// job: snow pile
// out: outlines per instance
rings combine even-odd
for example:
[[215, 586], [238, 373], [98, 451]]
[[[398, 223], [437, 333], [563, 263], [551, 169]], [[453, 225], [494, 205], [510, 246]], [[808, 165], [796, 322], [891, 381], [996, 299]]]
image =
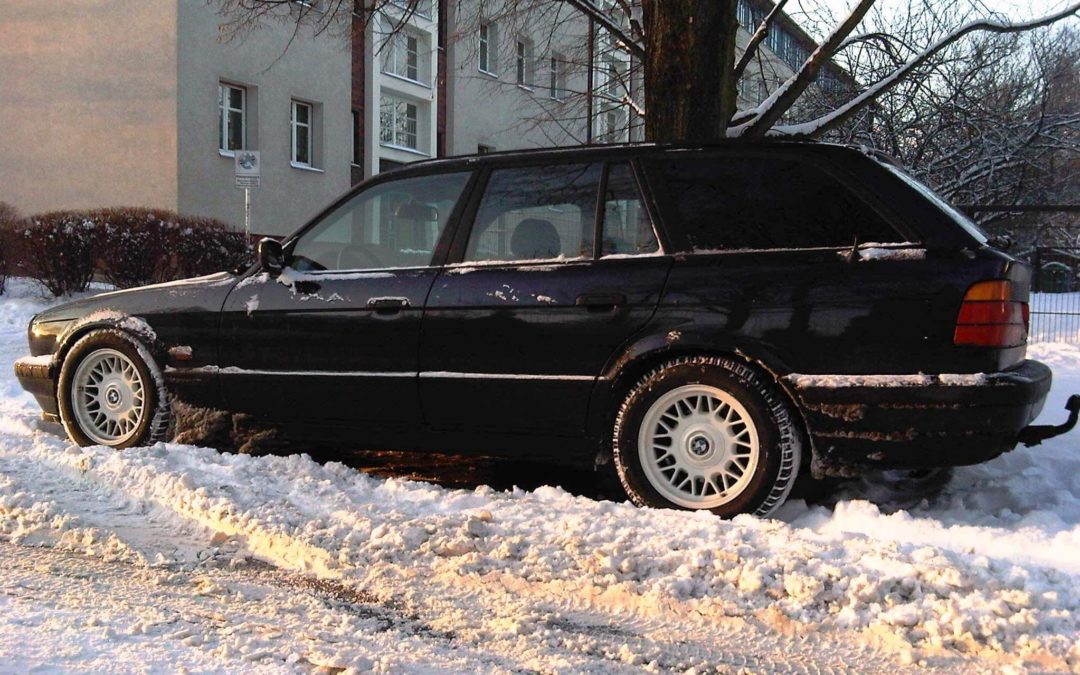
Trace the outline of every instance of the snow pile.
[[[242, 538], [253, 553], [282, 567], [350, 581], [364, 588], [380, 587], [385, 577], [454, 578], [459, 590], [505, 577], [583, 597], [614, 598], [629, 611], [653, 611], [657, 608], [704, 617], [762, 617], [778, 611], [784, 620], [827, 629], [868, 629], [919, 647], [1045, 655], [1065, 661], [1075, 649], [1080, 631], [1080, 596], [1069, 573], [928, 545], [885, 542], [865, 536], [828, 536], [746, 516], [727, 523], [709, 515], [647, 510], [573, 497], [554, 487], [528, 493], [460, 492], [395, 480], [376, 480], [338, 464], [319, 465], [305, 456], [259, 458], [223, 455], [210, 449], [165, 445], [118, 454], [97, 448], [71, 453], [52, 441], [24, 450], [39, 464], [60, 471], [82, 471], [93, 480], [160, 505], [216, 531]], [[856, 503], [837, 507], [838, 519], [867, 508]], [[526, 616], [505, 630], [523, 630]]]

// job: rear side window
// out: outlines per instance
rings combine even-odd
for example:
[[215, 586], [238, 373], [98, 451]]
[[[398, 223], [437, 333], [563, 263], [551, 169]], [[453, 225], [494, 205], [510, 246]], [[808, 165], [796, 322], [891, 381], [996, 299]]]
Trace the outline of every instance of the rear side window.
[[899, 243], [905, 240], [854, 192], [818, 167], [791, 159], [749, 156], [665, 159], [655, 163], [666, 184], [668, 197], [693, 250], [779, 249], [852, 246], [855, 242]]
[[491, 175], [476, 217], [464, 260], [468, 262], [576, 259], [591, 256], [601, 169], [601, 164], [568, 164], [562, 165], [495, 170]]

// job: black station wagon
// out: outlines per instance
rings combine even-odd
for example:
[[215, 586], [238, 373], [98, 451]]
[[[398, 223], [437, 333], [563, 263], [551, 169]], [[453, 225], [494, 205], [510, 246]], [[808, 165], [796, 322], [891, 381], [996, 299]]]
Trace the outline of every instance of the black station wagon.
[[167, 439], [172, 397], [197, 405], [253, 415], [300, 439], [372, 448], [470, 450], [614, 467], [630, 499], [644, 505], [767, 515], [785, 500], [800, 469], [820, 477], [886, 469], [915, 470], [980, 462], [1070, 428], [1078, 405], [1062, 427], [1031, 427], [1052, 383], [1048, 367], [1025, 358], [1030, 269], [995, 247], [967, 218], [883, 158], [857, 148], [785, 142], [733, 142], [704, 147], [642, 145], [503, 153], [417, 163], [367, 181], [282, 242], [261, 241], [258, 264], [249, 270], [101, 295], [43, 311], [29, 326], [30, 356], [15, 364], [21, 382], [78, 443], [124, 448]]

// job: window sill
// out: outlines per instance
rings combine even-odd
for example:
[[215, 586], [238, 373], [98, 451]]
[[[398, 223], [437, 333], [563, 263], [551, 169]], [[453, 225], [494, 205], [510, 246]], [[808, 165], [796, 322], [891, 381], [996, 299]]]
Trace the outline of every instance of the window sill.
[[235, 158], [235, 151], [229, 150], [223, 150], [219, 148], [218, 150], [218, 154], [223, 157], [231, 158]]
[[325, 170], [310, 165], [294, 162], [290, 162], [290, 166], [296, 169], [314, 172], [319, 173], [325, 173]]
[[432, 157], [429, 153], [413, 148], [408, 148], [410, 147], [380, 142], [380, 147], [404, 152], [424, 157]]
[[485, 75], [493, 79], [500, 79], [497, 73], [479, 68], [478, 71], [480, 74]]
[[391, 72], [385, 71], [380, 71], [384, 76], [430, 90], [432, 88], [430, 84]]
[[532, 93], [536, 90], [528, 85], [520, 83], [515, 84], [518, 88], [528, 92]]

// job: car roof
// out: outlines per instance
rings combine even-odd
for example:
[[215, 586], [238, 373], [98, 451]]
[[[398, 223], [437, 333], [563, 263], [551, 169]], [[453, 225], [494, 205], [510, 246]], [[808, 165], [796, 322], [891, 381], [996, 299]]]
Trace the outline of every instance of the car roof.
[[860, 146], [816, 142], [809, 140], [757, 138], [723, 140], [704, 143], [636, 143], [576, 146], [499, 151], [482, 154], [464, 155], [413, 162], [379, 175], [403, 176], [407, 174], [522, 163], [539, 163], [577, 158], [585, 160], [598, 160], [616, 158], [630, 158], [644, 154], [728, 150], [794, 150], [833, 155], [861, 155], [871, 157], [880, 162], [893, 162], [890, 158], [877, 151]]

